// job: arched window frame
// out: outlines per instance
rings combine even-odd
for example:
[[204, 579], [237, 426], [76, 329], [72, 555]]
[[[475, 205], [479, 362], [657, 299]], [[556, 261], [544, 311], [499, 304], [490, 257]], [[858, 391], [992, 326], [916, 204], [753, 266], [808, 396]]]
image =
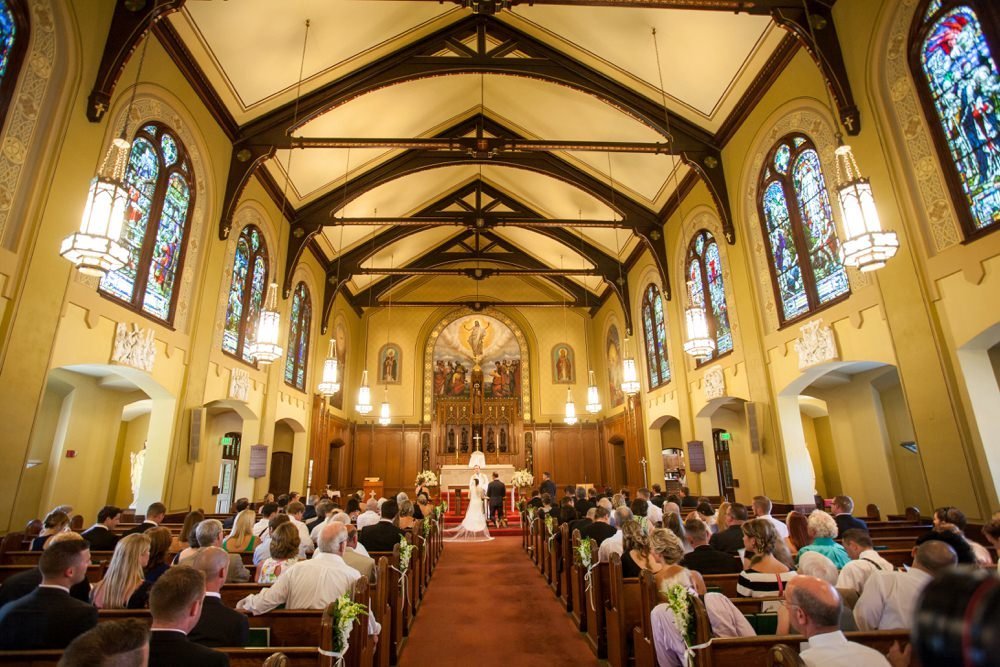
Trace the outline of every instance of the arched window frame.
[[[143, 124], [133, 136], [129, 153], [129, 164], [137, 140], [142, 139], [149, 142], [155, 149], [158, 168], [135, 275], [130, 299], [125, 299], [106, 290], [102, 282], [98, 290], [102, 296], [118, 303], [143, 316], [172, 328], [185, 260], [196, 197], [193, 171], [190, 158], [186, 148], [176, 132], [171, 128], [159, 122], [152, 121]], [[182, 226], [182, 233], [167, 318], [161, 318], [145, 309], [143, 305], [157, 238], [160, 227], [163, 223], [163, 213], [170, 181], [175, 175], [183, 179], [188, 191], [187, 211]], [[176, 158], [170, 165], [166, 164], [162, 145], [163, 137], [169, 135], [176, 149]], [[122, 230], [123, 240], [129, 229], [127, 221]], [[126, 165], [126, 182], [129, 175], [129, 167]], [[132, 210], [130, 205], [125, 216]]]
[[653, 282], [644, 289], [641, 308], [641, 317], [645, 339], [647, 377], [649, 389], [652, 390], [670, 383], [671, 375], [667, 350], [665, 316], [661, 292]]
[[[819, 151], [809, 137], [801, 133], [791, 133], [778, 140], [770, 150], [761, 169], [756, 200], [766, 252], [767, 261], [780, 327], [784, 327], [809, 317], [817, 312], [836, 304], [850, 297], [851, 291], [845, 272], [844, 279], [846, 288], [844, 292], [824, 302], [820, 301], [813, 264], [810, 257], [806, 229], [798, 193], [794, 184], [794, 170], [798, 159], [807, 151], [813, 151], [819, 158]], [[768, 222], [763, 203], [766, 191], [772, 183], [780, 183], [789, 215], [789, 222], [796, 253], [796, 264], [802, 277], [808, 306], [804, 311], [791, 317], [785, 316], [778, 275], [776, 271], [776, 262], [768, 228]], [[839, 254], [840, 240], [833, 215], [826, 183], [826, 177], [820, 168], [821, 186], [818, 196], [824, 199], [826, 212], [834, 229], [834, 255], [840, 265]], [[783, 147], [790, 147], [787, 165], [787, 173], [782, 174], [774, 166], [776, 154]]]
[[927, 124], [930, 129], [949, 191], [966, 240], [970, 241], [1000, 229], [1000, 220], [979, 228], [970, 207], [970, 202], [962, 186], [963, 178], [957, 167], [937, 110], [922, 62], [922, 54], [924, 42], [933, 26], [944, 15], [959, 8], [965, 7], [977, 17], [995, 66], [1000, 67], [1000, 9], [995, 2], [979, 0], [923, 0], [915, 13], [909, 41], [909, 64]]
[[284, 373], [285, 384], [304, 392], [306, 387], [306, 377], [308, 365], [310, 332], [312, 321], [312, 306], [310, 292], [305, 282], [299, 282], [296, 286], [291, 300], [289, 334]]
[[10, 52], [6, 70], [0, 80], [0, 130], [4, 127], [9, 108], [14, 96], [21, 69], [24, 63], [30, 40], [30, 21], [29, 12], [26, 0], [5, 0], [4, 4], [8, 7], [12, 17], [14, 26], [14, 42]]
[[[256, 225], [248, 224], [242, 230], [237, 240], [233, 261], [233, 270], [229, 288], [227, 292], [227, 303], [223, 336], [223, 352], [245, 363], [256, 366], [255, 361], [249, 357], [249, 345], [253, 341], [254, 327], [268, 289], [269, 271], [269, 258], [266, 239], [262, 231]], [[230, 317], [231, 298], [237, 276], [235, 269], [240, 250], [239, 246], [241, 242], [245, 242], [248, 249], [248, 270], [243, 278], [241, 306], [235, 350], [227, 350], [225, 344], [225, 329]], [[262, 260], [263, 272], [262, 280], [258, 281], [262, 288], [255, 299], [253, 288], [256, 267], [258, 259]], [[257, 249], [252, 249], [251, 236], [255, 231], [260, 242]]]
[[[698, 275], [703, 296], [707, 322], [712, 337], [716, 342], [716, 346], [710, 357], [699, 359], [696, 363], [697, 367], [730, 354], [735, 346], [732, 337], [732, 325], [729, 313], [728, 302], [725, 297], [725, 285], [724, 272], [721, 266], [722, 257], [719, 251], [719, 258], [720, 264], [718, 276], [722, 296], [721, 311], [726, 316], [729, 332], [728, 348], [720, 353], [720, 337], [725, 335], [719, 331], [716, 312], [720, 310], [720, 304], [715, 304], [712, 296], [706, 266], [705, 258], [711, 245], [715, 245], [718, 250], [718, 243], [713, 234], [706, 229], [700, 229], [692, 235], [685, 258], [685, 280], [691, 280], [691, 266], [693, 261], [698, 261], [699, 269]], [[697, 242], [700, 237], [705, 239], [702, 253], [697, 252]]]

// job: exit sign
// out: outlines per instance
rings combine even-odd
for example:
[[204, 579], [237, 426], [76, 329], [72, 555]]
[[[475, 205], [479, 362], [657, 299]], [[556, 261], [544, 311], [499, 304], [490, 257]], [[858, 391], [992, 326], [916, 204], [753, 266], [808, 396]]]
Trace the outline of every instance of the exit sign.
[[724, 432], [719, 434], [719, 436], [720, 440], [727, 441], [731, 440], [731, 434], [727, 432]]
[[220, 445], [226, 447], [233, 445], [233, 438], [230, 436], [223, 436], [220, 441]]

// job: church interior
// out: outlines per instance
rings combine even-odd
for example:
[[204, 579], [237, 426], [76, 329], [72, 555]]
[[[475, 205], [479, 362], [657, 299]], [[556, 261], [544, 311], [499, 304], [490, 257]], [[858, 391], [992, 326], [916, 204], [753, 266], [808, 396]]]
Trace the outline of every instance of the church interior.
[[[0, 14], [0, 448], [0, 569], [26, 567], [15, 555], [52, 509], [67, 503], [80, 531], [111, 505], [137, 526], [161, 502], [174, 535], [192, 510], [220, 518], [296, 491], [310, 509], [315, 497], [392, 499], [426, 484], [432, 512], [420, 542], [418, 577], [371, 588], [370, 608], [388, 609], [378, 643], [360, 632], [350, 664], [416, 664], [482, 647], [469, 639], [442, 648], [444, 618], [464, 622], [448, 597], [476, 579], [461, 565], [477, 562], [506, 589], [523, 586], [550, 619], [525, 641], [551, 644], [552, 664], [666, 665], [648, 618], [612, 599], [591, 619], [573, 535], [536, 521], [529, 500], [544, 478], [586, 493], [690, 497], [751, 508], [766, 495], [780, 520], [846, 498], [908, 566], [914, 539], [930, 528], [937, 509], [959, 508], [972, 539], [989, 548], [1000, 502], [1000, 181], [1000, 5], [978, 0], [2, 0]], [[468, 480], [474, 466], [506, 483], [503, 516], [489, 545], [444, 544], [476, 498]], [[331, 664], [321, 645], [278, 642], [228, 655], [231, 664], [259, 664], [277, 650], [293, 665]], [[767, 665], [772, 641], [726, 654], [725, 640], [692, 665]], [[882, 629], [856, 640], [885, 653], [909, 633]], [[614, 563], [601, 576], [614, 597]], [[624, 604], [639, 604], [642, 575]], [[319, 616], [293, 620], [319, 632]], [[506, 602], [513, 618], [530, 603]]]

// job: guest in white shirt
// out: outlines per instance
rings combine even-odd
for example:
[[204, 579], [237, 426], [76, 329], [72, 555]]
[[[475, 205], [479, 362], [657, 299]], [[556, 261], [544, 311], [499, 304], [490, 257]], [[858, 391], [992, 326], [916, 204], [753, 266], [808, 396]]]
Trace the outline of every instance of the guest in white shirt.
[[604, 540], [601, 544], [598, 552], [599, 558], [599, 562], [609, 562], [611, 553], [623, 554], [623, 537], [621, 528], [625, 523], [633, 518], [633, 514], [629, 508], [622, 506], [615, 509], [613, 514], [617, 531], [614, 535]]
[[304, 555], [312, 553], [314, 549], [314, 544], [310, 536], [308, 528], [302, 519], [306, 507], [300, 502], [294, 501], [289, 503], [286, 508], [286, 512], [292, 522], [298, 529], [300, 536], [300, 552]]
[[253, 526], [253, 534], [260, 540], [266, 539], [269, 534], [269, 523], [272, 517], [276, 515], [278, 511], [278, 507], [276, 503], [265, 503], [260, 509], [261, 517]]
[[380, 519], [379, 508], [380, 506], [377, 500], [371, 499], [365, 504], [366, 511], [357, 516], [355, 523], [359, 532], [365, 527], [376, 524]]
[[767, 496], [754, 496], [752, 504], [756, 518], [762, 518], [768, 520], [775, 528], [782, 540], [788, 539], [789, 534], [787, 526], [782, 522], [771, 516], [772, 506], [772, 502]]
[[640, 488], [637, 492], [637, 497], [646, 501], [647, 503], [646, 517], [649, 522], [655, 526], [657, 524], [662, 525], [663, 519], [663, 510], [651, 502], [650, 491], [645, 488]]
[[848, 529], [842, 537], [842, 544], [852, 560], [841, 570], [835, 587], [842, 590], [850, 590], [860, 595], [863, 591], [864, 584], [873, 573], [880, 572], [890, 572], [894, 570], [894, 566], [888, 561], [881, 557], [874, 549], [872, 540], [868, 532], [858, 529]]
[[957, 563], [957, 555], [949, 545], [939, 540], [928, 540], [914, 549], [914, 564], [907, 572], [880, 572], [872, 574], [865, 583], [864, 589], [854, 608], [854, 616], [860, 630], [910, 629], [912, 625], [914, 612], [919, 595], [936, 573]]
[[808, 647], [800, 652], [799, 656], [806, 667], [888, 667], [890, 663], [881, 653], [869, 647], [847, 640], [839, 626], [842, 604], [839, 594], [829, 583], [814, 577], [799, 575], [790, 580], [785, 590], [785, 606], [788, 611], [792, 627], [808, 639]]

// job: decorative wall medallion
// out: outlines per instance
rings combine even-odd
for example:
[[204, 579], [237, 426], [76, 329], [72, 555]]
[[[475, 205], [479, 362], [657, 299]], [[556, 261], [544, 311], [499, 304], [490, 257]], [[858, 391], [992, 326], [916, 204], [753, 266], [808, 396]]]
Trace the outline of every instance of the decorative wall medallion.
[[723, 370], [721, 366], [714, 366], [706, 371], [702, 381], [705, 399], [710, 400], [725, 396], [726, 391], [725, 386], [725, 379]]
[[799, 356], [799, 369], [801, 370], [814, 365], [839, 358], [834, 333], [831, 327], [822, 325], [822, 319], [811, 321], [800, 327], [801, 335], [795, 342], [795, 348]]
[[118, 323], [116, 327], [115, 339], [110, 362], [130, 366], [148, 372], [152, 371], [155, 359], [155, 346], [154, 331], [150, 329], [144, 329], [134, 324]]
[[245, 370], [241, 368], [232, 368], [231, 373], [229, 392], [230, 398], [241, 401], [248, 401], [250, 380], [249, 373]]

